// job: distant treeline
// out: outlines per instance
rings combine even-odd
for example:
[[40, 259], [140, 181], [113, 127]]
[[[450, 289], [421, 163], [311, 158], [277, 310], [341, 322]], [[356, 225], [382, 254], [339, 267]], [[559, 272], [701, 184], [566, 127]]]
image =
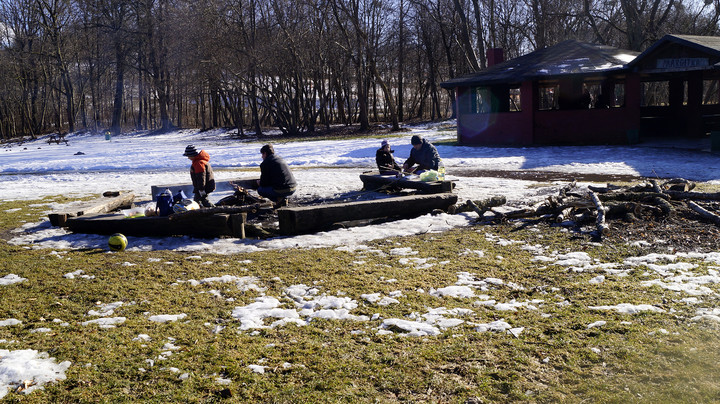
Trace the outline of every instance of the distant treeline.
[[399, 122], [413, 119], [436, 120], [453, 116], [453, 95], [438, 86], [442, 81], [486, 67], [485, 49], [503, 47], [507, 59], [569, 39], [606, 44], [639, 51], [667, 33], [707, 35], [717, 34], [720, 0], [239, 0], [1, 0], [0, 5], [0, 135], [4, 139], [58, 132], [147, 129], [235, 127], [260, 132], [262, 127], [278, 127], [286, 134], [308, 132], [333, 124], [358, 125], [364, 129], [377, 121], [397, 128]]

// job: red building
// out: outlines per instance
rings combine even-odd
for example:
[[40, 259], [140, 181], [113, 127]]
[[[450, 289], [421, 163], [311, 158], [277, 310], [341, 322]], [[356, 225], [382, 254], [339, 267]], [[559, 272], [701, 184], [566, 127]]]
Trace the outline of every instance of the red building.
[[[718, 97], [718, 80], [720, 73], [720, 37], [667, 35], [641, 54], [612, 47], [569, 40], [508, 61], [497, 63], [477, 73], [442, 82], [444, 88], [455, 90], [456, 96], [458, 142], [465, 144], [508, 145], [551, 144], [609, 144], [636, 143], [644, 137], [670, 136], [687, 137], [706, 136], [720, 120], [720, 101]], [[493, 50], [490, 60], [498, 58], [497, 50]]]

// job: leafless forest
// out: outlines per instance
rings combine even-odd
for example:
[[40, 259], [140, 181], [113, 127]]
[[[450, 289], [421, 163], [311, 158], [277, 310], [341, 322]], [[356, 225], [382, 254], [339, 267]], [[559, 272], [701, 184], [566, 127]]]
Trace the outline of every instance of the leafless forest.
[[0, 135], [4, 139], [58, 132], [90, 131], [165, 130], [176, 127], [210, 128], [229, 127], [260, 133], [266, 127], [277, 127], [289, 135], [315, 131], [334, 125], [352, 125], [365, 130], [375, 123], [384, 123], [397, 128], [402, 121], [443, 119], [453, 116], [452, 95], [438, 86], [442, 81], [486, 67], [485, 49], [503, 48], [507, 59], [569, 39], [600, 43], [640, 51], [665, 34], [717, 35], [720, 0], [233, 0], [0, 0]]

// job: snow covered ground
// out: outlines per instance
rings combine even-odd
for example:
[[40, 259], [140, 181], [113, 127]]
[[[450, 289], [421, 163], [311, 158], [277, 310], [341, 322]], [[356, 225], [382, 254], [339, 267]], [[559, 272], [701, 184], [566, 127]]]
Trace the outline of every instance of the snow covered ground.
[[[142, 199], [150, 200], [151, 185], [189, 183], [188, 160], [181, 155], [186, 145], [191, 144], [208, 151], [218, 180], [258, 177], [261, 142], [236, 139], [234, 132], [179, 130], [165, 134], [129, 133], [107, 140], [101, 135], [71, 134], [66, 137], [68, 144], [49, 144], [42, 139], [21, 144], [7, 145], [2, 152], [0, 168], [0, 194], [3, 200], [30, 200], [55, 195], [80, 196], [98, 195], [107, 190], [130, 190]], [[656, 176], [661, 178], [680, 177], [698, 181], [720, 182], [720, 159], [715, 155], [702, 151], [679, 148], [636, 146], [537, 147], [509, 148], [450, 146], [439, 144], [438, 149], [448, 172], [448, 178], [457, 180], [456, 192], [460, 201], [504, 195], [512, 207], [531, 204], [557, 192], [557, 186], [510, 178], [461, 177], [452, 173], [472, 170], [513, 171], [520, 170], [586, 174]], [[301, 198], [331, 198], [358, 191], [362, 185], [357, 175], [375, 167], [374, 156], [381, 139], [330, 140], [276, 143], [276, 150], [292, 167], [299, 183], [295, 196]], [[147, 250], [164, 249], [226, 253], [245, 252], [276, 248], [357, 245], [371, 239], [441, 231], [467, 224], [471, 216], [457, 215], [426, 216], [420, 218], [296, 237], [282, 237], [266, 240], [199, 240], [188, 237], [167, 239], [130, 237], [129, 249]], [[52, 228], [47, 220], [25, 224], [10, 243], [60, 249], [71, 248], [105, 247], [107, 238], [100, 236], [71, 234], [62, 229]], [[423, 125], [389, 138], [399, 163], [409, 156], [411, 135], [417, 134], [436, 142], [455, 138], [454, 131], [440, 130], [435, 125]], [[211, 200], [216, 201], [230, 192], [213, 192]], [[48, 213], [62, 207], [52, 203], [47, 205]]]

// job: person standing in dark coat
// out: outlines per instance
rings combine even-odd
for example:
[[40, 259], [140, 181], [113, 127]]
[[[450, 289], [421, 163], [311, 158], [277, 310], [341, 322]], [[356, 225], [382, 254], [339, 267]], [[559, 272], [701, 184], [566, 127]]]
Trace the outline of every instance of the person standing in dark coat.
[[210, 207], [214, 206], [208, 201], [208, 194], [214, 191], [216, 187], [213, 170], [209, 162], [210, 156], [204, 149], [198, 152], [193, 145], [188, 145], [182, 155], [188, 157], [192, 162], [190, 169], [190, 173], [193, 186], [194, 200], [203, 207]]
[[378, 149], [376, 153], [376, 161], [380, 174], [383, 175], [396, 174], [400, 172], [401, 168], [396, 162], [393, 156], [394, 151], [391, 150], [389, 142], [386, 140], [381, 141], [381, 148]]
[[[427, 170], [438, 170], [440, 161], [440, 157], [438, 152], [434, 145], [433, 145], [425, 139], [415, 134], [411, 139], [412, 148], [409, 157], [403, 165], [403, 171], [408, 171], [418, 173]], [[419, 167], [413, 168], [413, 167], [416, 163]]]
[[272, 144], [266, 144], [260, 150], [263, 161], [260, 165], [261, 175], [258, 181], [258, 187], [257, 191], [260, 196], [267, 198], [279, 204], [284, 204], [286, 198], [295, 192], [297, 184], [295, 179], [288, 166], [283, 159], [275, 154]]

